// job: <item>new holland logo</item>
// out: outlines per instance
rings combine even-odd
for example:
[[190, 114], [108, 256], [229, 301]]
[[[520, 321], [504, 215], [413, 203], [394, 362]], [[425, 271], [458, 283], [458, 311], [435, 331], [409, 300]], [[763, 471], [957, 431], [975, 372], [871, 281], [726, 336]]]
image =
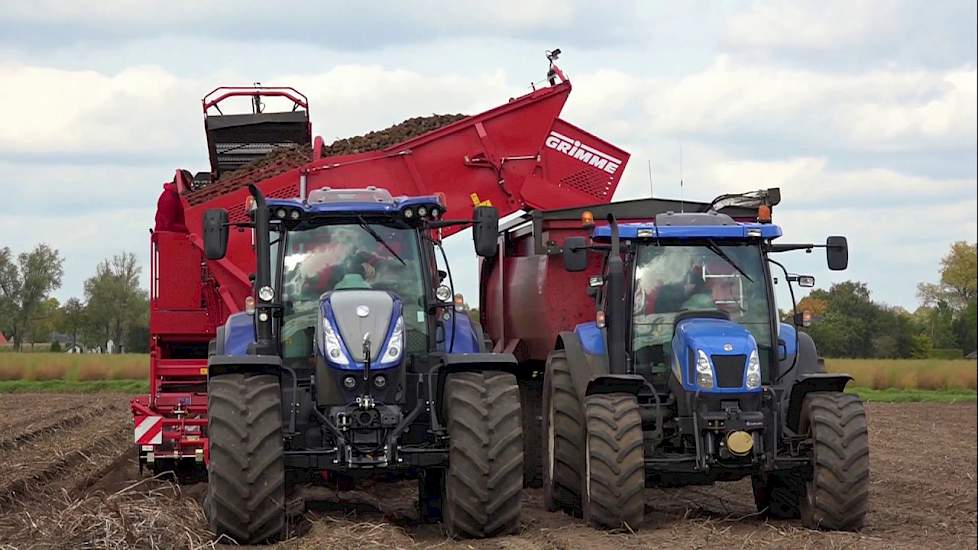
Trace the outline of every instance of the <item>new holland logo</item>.
[[610, 174], [614, 174], [622, 163], [622, 161], [610, 155], [597, 150], [582, 143], [578, 140], [574, 140], [555, 131], [551, 131], [545, 142], [546, 146], [559, 152], [563, 153], [589, 165], [604, 171]]

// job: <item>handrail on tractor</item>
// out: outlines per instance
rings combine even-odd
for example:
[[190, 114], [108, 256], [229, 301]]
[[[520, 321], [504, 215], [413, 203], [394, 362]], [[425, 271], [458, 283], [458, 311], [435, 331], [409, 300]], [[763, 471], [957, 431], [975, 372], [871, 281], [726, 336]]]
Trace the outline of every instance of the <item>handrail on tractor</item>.
[[[222, 114], [217, 104], [231, 97], [285, 97], [294, 103], [293, 111], [300, 107], [308, 113], [309, 109], [307, 96], [292, 87], [286, 86], [220, 86], [207, 93], [201, 100], [204, 114], [208, 113], [209, 108], [214, 107]], [[214, 98], [210, 97], [219, 92], [225, 92]]]

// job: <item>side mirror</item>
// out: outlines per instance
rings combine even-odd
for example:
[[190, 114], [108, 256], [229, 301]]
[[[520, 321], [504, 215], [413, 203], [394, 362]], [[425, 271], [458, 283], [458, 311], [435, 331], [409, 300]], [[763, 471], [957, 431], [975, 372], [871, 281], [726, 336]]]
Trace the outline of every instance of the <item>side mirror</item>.
[[569, 237], [565, 240], [563, 248], [563, 259], [565, 269], [570, 272], [577, 272], [584, 271], [587, 266], [587, 243], [584, 237], [574, 236], [576, 237]]
[[229, 231], [228, 228], [228, 212], [224, 209], [209, 209], [204, 213], [203, 220], [204, 244], [206, 258], [210, 260], [217, 260], [221, 259], [226, 255]]
[[828, 268], [834, 271], [838, 271], [845, 270], [848, 265], [848, 249], [846, 236], [829, 236], [826, 242], [826, 252]]
[[497, 251], [497, 242], [499, 230], [498, 226], [499, 224], [498, 212], [495, 207], [483, 206], [479, 206], [474, 209], [473, 214], [473, 238], [475, 251], [478, 256], [483, 257], [492, 257], [496, 255]]
[[811, 326], [812, 317], [810, 311], [804, 310], [806, 311], [799, 312], [794, 315], [793, 321], [796, 326], [801, 327], [807, 327]]
[[815, 286], [815, 277], [808, 275], [797, 275], [797, 282], [800, 287], [807, 288], [811, 288]]

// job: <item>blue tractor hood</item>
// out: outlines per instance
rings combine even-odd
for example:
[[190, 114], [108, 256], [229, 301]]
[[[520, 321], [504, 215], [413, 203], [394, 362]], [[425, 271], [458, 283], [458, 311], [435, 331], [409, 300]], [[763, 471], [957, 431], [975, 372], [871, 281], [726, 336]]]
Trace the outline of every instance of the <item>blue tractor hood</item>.
[[385, 369], [398, 366], [404, 356], [405, 330], [402, 314], [402, 301], [387, 290], [351, 289], [329, 291], [321, 297], [317, 331], [317, 351], [331, 367], [343, 370], [363, 370], [369, 349], [370, 369]]
[[[672, 343], [676, 368], [674, 372], [687, 390], [705, 393], [740, 393], [761, 391], [760, 388], [747, 388], [746, 383], [748, 360], [757, 349], [757, 344], [751, 332], [742, 326], [729, 320], [719, 318], [691, 317], [677, 322]], [[702, 388], [696, 384], [696, 362], [701, 351], [708, 357], [712, 369], [714, 384], [713, 388]]]

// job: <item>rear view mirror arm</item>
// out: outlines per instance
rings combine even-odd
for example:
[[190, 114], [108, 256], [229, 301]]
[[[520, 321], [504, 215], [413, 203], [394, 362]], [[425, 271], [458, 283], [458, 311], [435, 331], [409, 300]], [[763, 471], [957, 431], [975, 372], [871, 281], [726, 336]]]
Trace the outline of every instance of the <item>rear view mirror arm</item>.
[[799, 250], [805, 250], [809, 252], [814, 248], [825, 248], [828, 246], [823, 244], [823, 245], [811, 243], [783, 244], [775, 244], [773, 243], [769, 245], [768, 252], [772, 252], [776, 253]]
[[470, 225], [474, 222], [471, 220], [439, 220], [435, 221], [425, 222], [424, 227], [430, 229], [437, 229], [447, 227], [457, 226], [462, 225]]

